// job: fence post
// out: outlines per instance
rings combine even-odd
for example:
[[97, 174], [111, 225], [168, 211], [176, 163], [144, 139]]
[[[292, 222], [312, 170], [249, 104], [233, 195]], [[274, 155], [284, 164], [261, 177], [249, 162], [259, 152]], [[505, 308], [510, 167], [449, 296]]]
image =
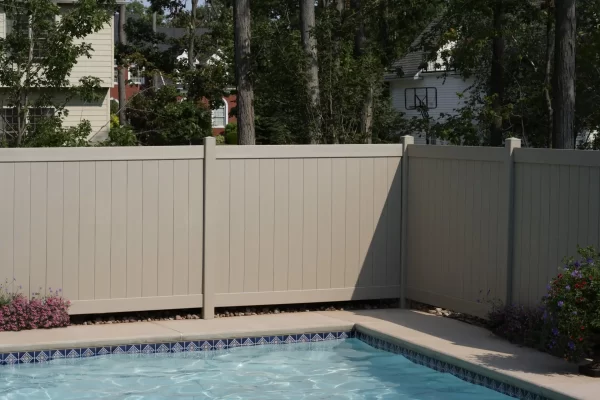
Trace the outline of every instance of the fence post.
[[400, 260], [400, 304], [401, 308], [406, 308], [406, 290], [407, 264], [407, 256], [408, 250], [407, 246], [408, 210], [408, 170], [409, 166], [408, 145], [414, 144], [414, 137], [409, 135], [401, 137], [402, 150], [401, 171], [401, 229]]
[[514, 150], [521, 147], [521, 140], [516, 138], [506, 138], [505, 143], [506, 158], [505, 165], [505, 171], [506, 193], [504, 197], [506, 204], [506, 209], [504, 213], [505, 217], [504, 223], [506, 247], [500, 250], [506, 252], [506, 290], [504, 294], [505, 297], [504, 304], [511, 304], [512, 294], [513, 256], [514, 240], [513, 230], [515, 214], [514, 213], [514, 179]]
[[203, 319], [210, 319], [214, 318], [214, 282], [216, 263], [215, 241], [216, 229], [218, 223], [216, 209], [217, 209], [216, 198], [216, 142], [214, 137], [206, 137], [204, 140], [204, 190], [203, 219], [204, 223], [203, 240], [203, 300], [202, 315]]

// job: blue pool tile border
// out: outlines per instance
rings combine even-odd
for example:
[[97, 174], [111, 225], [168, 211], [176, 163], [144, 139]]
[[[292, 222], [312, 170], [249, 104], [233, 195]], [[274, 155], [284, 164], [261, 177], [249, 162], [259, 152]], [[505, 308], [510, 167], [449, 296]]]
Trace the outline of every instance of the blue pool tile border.
[[460, 379], [469, 383], [479, 385], [511, 397], [523, 400], [551, 400], [543, 396], [504, 382], [499, 381], [461, 367], [437, 359], [388, 341], [356, 330], [353, 337], [375, 348], [396, 354], [401, 355], [416, 364], [428, 367], [439, 372], [448, 373]]
[[232, 349], [232, 348], [252, 346], [318, 342], [334, 340], [340, 340], [354, 337], [355, 331], [340, 331], [338, 332], [325, 332], [277, 335], [269, 336], [242, 337], [188, 341], [152, 343], [133, 343], [108, 346], [55, 349], [21, 352], [0, 353], [0, 365], [9, 365], [43, 363], [59, 359], [76, 359], [115, 354], [169, 354]]
[[108, 346], [55, 349], [21, 352], [0, 353], [0, 365], [37, 364], [46, 364], [50, 361], [60, 359], [70, 360], [114, 354], [126, 354], [130, 355], [151, 354], [155, 355], [185, 353], [204, 352], [214, 350], [225, 350], [239, 347], [301, 343], [311, 343], [352, 338], [356, 338], [375, 348], [401, 355], [413, 362], [443, 373], [449, 373], [469, 383], [479, 385], [514, 398], [529, 400], [551, 400], [543, 396], [491, 378], [458, 366], [437, 359], [388, 341], [356, 330], [348, 331], [310, 333], [228, 338], [154, 343], [133, 343]]

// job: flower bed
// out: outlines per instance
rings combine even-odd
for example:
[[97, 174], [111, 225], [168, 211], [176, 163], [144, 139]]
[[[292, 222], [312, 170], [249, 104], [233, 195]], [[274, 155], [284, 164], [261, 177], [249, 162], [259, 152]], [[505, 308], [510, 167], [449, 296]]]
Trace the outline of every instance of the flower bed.
[[70, 325], [70, 320], [68, 310], [70, 302], [61, 296], [60, 290], [55, 292], [50, 290], [48, 295], [33, 294], [30, 300], [21, 293], [17, 293], [10, 289], [8, 284], [0, 285], [0, 331], [18, 331], [28, 329], [49, 328], [64, 327]]

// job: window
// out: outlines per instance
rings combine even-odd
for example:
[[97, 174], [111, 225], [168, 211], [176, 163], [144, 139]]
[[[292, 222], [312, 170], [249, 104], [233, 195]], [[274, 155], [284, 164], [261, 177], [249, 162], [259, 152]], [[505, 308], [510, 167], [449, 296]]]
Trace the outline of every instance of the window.
[[129, 78], [130, 82], [134, 85], [140, 85], [144, 84], [144, 78], [142, 75], [143, 70], [138, 69], [135, 65], [132, 65], [130, 69], [129, 70]]
[[222, 104], [219, 108], [212, 110], [212, 127], [215, 128], [224, 128], [227, 124], [227, 105], [225, 101], [224, 100]]
[[428, 109], [433, 109], [437, 108], [437, 89], [433, 87], [424, 87], [422, 88], [409, 88], [405, 89], [405, 108], [408, 110], [414, 110], [418, 108], [426, 107]]
[[32, 38], [33, 42], [33, 61], [39, 61], [48, 56], [48, 32], [54, 24], [54, 20], [52, 19], [36, 21], [36, 29], [32, 30], [32, 23], [30, 17], [24, 14], [18, 14], [9, 19], [7, 17], [6, 24], [6, 35], [13, 34], [21, 36], [28, 36]]
[[[14, 108], [0, 108], [0, 133], [12, 135], [18, 133], [18, 123], [19, 123], [17, 110]], [[46, 107], [41, 107], [33, 108], [29, 108], [28, 122], [29, 122], [30, 129], [35, 130], [37, 126], [43, 119], [54, 115], [54, 108]]]
[[0, 136], [7, 134], [10, 135], [16, 134], [18, 130], [18, 117], [17, 113], [16, 108], [0, 108]]
[[114, 64], [113, 69], [114, 69], [113, 74], [113, 81], [114, 85], [118, 85], [118, 68], [116, 60], [114, 60]]

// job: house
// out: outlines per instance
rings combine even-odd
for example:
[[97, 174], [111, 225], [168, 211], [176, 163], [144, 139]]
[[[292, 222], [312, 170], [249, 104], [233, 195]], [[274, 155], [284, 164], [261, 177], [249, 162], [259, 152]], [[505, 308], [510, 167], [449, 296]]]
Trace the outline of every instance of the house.
[[[212, 132], [215, 136], [223, 133], [227, 124], [236, 122], [236, 116], [230, 116], [231, 111], [236, 105], [236, 94], [223, 97], [222, 107], [212, 110]], [[134, 68], [125, 70], [125, 79], [127, 83], [125, 91], [126, 99], [130, 99], [146, 87], [153, 84], [150, 79], [146, 80], [144, 76]], [[157, 26], [155, 32], [163, 35], [167, 40], [172, 39], [180, 39], [187, 34], [187, 28], [181, 28], [166, 26]], [[115, 61], [113, 66], [114, 72], [114, 84], [111, 88], [110, 93], [110, 100], [118, 103], [118, 84], [117, 73], [118, 69]], [[164, 85], [179, 85], [166, 77], [159, 75], [155, 83], [156, 87], [160, 87]], [[119, 40], [118, 19], [118, 15], [115, 15], [113, 26], [114, 26], [114, 40], [116, 44]], [[171, 49], [170, 43], [158, 43], [157, 49], [163, 52]], [[176, 57], [177, 62], [187, 61], [187, 52], [184, 51]], [[198, 28], [195, 35], [200, 36], [208, 32], [207, 28]], [[207, 60], [206, 63], [219, 59], [215, 54]], [[184, 97], [185, 91], [183, 87], [177, 87]], [[195, 63], [200, 64], [197, 59]]]
[[[100, 78], [100, 99], [93, 102], [87, 102], [77, 98], [71, 99], [66, 105], [69, 114], [64, 118], [63, 126], [67, 127], [76, 125], [86, 119], [90, 122], [92, 129], [89, 139], [97, 141], [107, 137], [109, 128], [110, 112], [110, 88], [114, 86], [113, 77], [114, 41], [112, 24], [108, 23], [103, 29], [83, 39], [83, 41], [91, 44], [94, 50], [91, 58], [79, 57], [68, 78], [71, 85], [76, 85], [81, 77], [88, 76]], [[10, 122], [14, 117], [14, 109], [6, 107], [5, 100], [6, 96], [2, 94], [2, 88], [0, 88], [0, 129], [6, 131], [10, 130]], [[6, 17], [5, 11], [0, 8], [0, 37], [5, 37], [13, 25]], [[30, 109], [30, 124], [34, 124], [32, 116], [45, 116], [54, 114], [54, 109], [49, 107], [42, 109]], [[61, 11], [66, 13], [73, 4], [73, 0], [56, 0], [61, 7]], [[54, 94], [54, 99], [60, 99], [63, 94], [59, 92]], [[117, 3], [122, 3], [126, 0], [117, 0]]]
[[[454, 44], [450, 43], [438, 50], [438, 59], [434, 61], [428, 61], [427, 53], [423, 50], [417, 50], [409, 53], [393, 64], [392, 69], [384, 76], [384, 80], [388, 82], [393, 106], [397, 110], [405, 114], [405, 118], [422, 118], [425, 112], [434, 122], [445, 120], [445, 116], [455, 115], [458, 108], [465, 104], [468, 94], [475, 82], [473, 78], [465, 79], [456, 71], [446, 69], [442, 59], [442, 52], [451, 49]], [[412, 43], [411, 48], [419, 48], [423, 35], [428, 31], [429, 27]], [[415, 144], [426, 144], [425, 134], [415, 135]], [[462, 97], [458, 94], [466, 94]]]

